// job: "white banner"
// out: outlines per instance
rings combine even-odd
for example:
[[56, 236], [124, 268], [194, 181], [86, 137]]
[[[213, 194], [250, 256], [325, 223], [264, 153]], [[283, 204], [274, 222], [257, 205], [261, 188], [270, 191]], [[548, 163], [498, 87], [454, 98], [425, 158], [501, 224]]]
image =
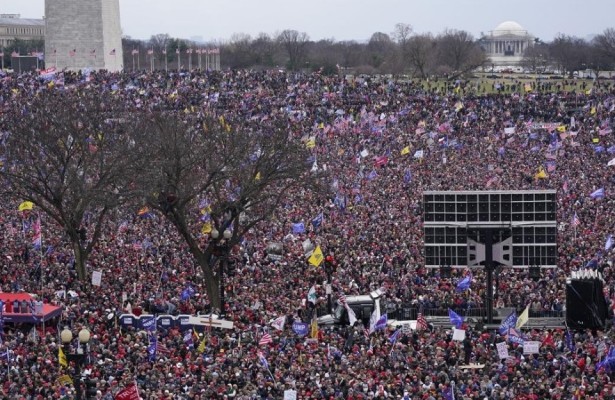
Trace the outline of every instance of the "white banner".
[[296, 400], [297, 398], [297, 393], [295, 390], [289, 389], [284, 391], [284, 400]]
[[465, 330], [459, 329], [454, 328], [454, 330], [452, 340], [458, 341], [462, 341], [465, 339], [466, 335], [466, 334]]
[[501, 342], [496, 344], [497, 349], [499, 358], [501, 359], [505, 359], [509, 358], [508, 347], [507, 343], [505, 342]]
[[539, 353], [539, 349], [541, 344], [541, 342], [537, 341], [524, 341], [523, 348], [523, 354], [535, 354]]
[[93, 271], [92, 274], [92, 282], [91, 282], [93, 286], [101, 286], [102, 276], [102, 271]]

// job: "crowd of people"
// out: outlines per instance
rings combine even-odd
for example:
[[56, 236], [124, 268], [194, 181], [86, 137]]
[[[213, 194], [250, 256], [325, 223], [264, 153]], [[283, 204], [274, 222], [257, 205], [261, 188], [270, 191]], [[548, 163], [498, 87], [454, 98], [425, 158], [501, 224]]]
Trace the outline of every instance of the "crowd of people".
[[[148, 73], [64, 72], [48, 77], [29, 74], [0, 76], [0, 132], [11, 132], [3, 115], [12, 103], [26, 102], [40, 91], [53, 90], [74, 97], [86, 88], [121, 96], [128, 109], [163, 108], [180, 112], [214, 113], [239, 130], [243, 123], [268, 119], [286, 121], [289, 131], [311, 149], [314, 170], [325, 170], [331, 178], [329, 200], [314, 200], [308, 192], [291, 193], [274, 217], [245, 237], [241, 248], [234, 249], [234, 267], [225, 279], [226, 319], [234, 322], [233, 330], [199, 329], [188, 342], [178, 328], [159, 330], [156, 360], [149, 359], [149, 332], [122, 327], [116, 317], [125, 313], [206, 314], [212, 311], [198, 268], [174, 228], [158, 215], [143, 219], [135, 210], [124, 210], [110, 221], [88, 262], [88, 271], [102, 271], [101, 286], [77, 280], [71, 246], [53, 222], [42, 217], [43, 251], [35, 252], [21, 222], [17, 198], [1, 202], [0, 291], [27, 292], [48, 303], [64, 307], [56, 326], [4, 325], [0, 350], [0, 399], [74, 399], [75, 389], [63, 379], [71, 370], [58, 363], [59, 331], [68, 325], [75, 333], [85, 326], [93, 333], [84, 370], [97, 391], [96, 399], [113, 399], [121, 390], [135, 384], [142, 399], [281, 399], [293, 389], [299, 399], [604, 399], [615, 398], [613, 374], [600, 366], [613, 344], [613, 331], [574, 331], [566, 341], [566, 329], [525, 330], [526, 339], [543, 343], [538, 354], [523, 354], [523, 347], [494, 332], [465, 326], [471, 345], [471, 361], [481, 368], [465, 368], [464, 343], [452, 339], [453, 330], [434, 327], [402, 333], [392, 340], [393, 327], [364, 335], [364, 326], [321, 327], [316, 337], [298, 335], [292, 328], [293, 321], [310, 322], [308, 289], [316, 287], [316, 308], [327, 304], [325, 270], [308, 265], [302, 244], [308, 238], [335, 259], [334, 296], [365, 294], [381, 288], [388, 304], [410, 304], [439, 309], [484, 307], [486, 289], [482, 270], [474, 270], [471, 289], [458, 293], [454, 288], [467, 272], [456, 268], [450, 278], [423, 267], [422, 196], [424, 190], [557, 190], [558, 268], [545, 271], [541, 280], [532, 280], [524, 270], [502, 269], [496, 290], [498, 306], [539, 311], [564, 311], [566, 277], [589, 264], [601, 272], [606, 282], [604, 294], [611, 308], [615, 300], [611, 246], [607, 240], [615, 225], [615, 174], [608, 162], [614, 157], [615, 85], [598, 81], [569, 92], [520, 85], [490, 94], [470, 82], [457, 82], [446, 88], [425, 87], [420, 83], [385, 77], [351, 77], [269, 71], [161, 72]], [[270, 243], [283, 243], [282, 258], [267, 257]], [[507, 341], [509, 357], [501, 360], [495, 345]], [[272, 326], [271, 321], [287, 316], [282, 330]], [[589, 196], [602, 188], [604, 196]], [[292, 229], [302, 221], [305, 229]]]

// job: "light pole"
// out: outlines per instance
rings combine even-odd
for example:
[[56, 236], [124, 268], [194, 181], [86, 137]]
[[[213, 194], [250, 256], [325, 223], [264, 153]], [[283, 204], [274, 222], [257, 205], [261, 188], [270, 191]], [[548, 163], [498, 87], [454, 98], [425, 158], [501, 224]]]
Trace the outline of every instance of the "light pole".
[[90, 339], [90, 331], [85, 328], [81, 329], [78, 334], [79, 346], [75, 354], [70, 351], [70, 344], [73, 339], [73, 333], [66, 326], [60, 334], [61, 340], [63, 344], [64, 352], [67, 362], [74, 362], [74, 373], [72, 377], [75, 388], [77, 400], [83, 400], [82, 393], [81, 368], [84, 363], [87, 351], [87, 345]]
[[232, 232], [228, 229], [225, 229], [221, 238], [218, 230], [214, 228], [211, 232], [211, 238], [214, 239], [214, 255], [219, 258], [219, 284], [220, 306], [220, 313], [219, 318], [223, 318], [225, 313], [224, 281], [224, 272], [226, 265], [228, 262], [228, 256], [230, 249], [228, 242], [232, 236]]

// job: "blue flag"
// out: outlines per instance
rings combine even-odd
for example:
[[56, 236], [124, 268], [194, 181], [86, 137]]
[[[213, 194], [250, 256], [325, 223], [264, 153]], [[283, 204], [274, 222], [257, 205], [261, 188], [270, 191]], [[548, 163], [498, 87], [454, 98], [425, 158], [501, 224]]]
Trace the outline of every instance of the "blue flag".
[[387, 325], [388, 321], [388, 317], [386, 313], [385, 312], [376, 322], [374, 328], [375, 331], [383, 329], [385, 329]]
[[398, 338], [401, 333], [401, 329], [397, 329], [388, 339], [390, 343], [395, 344], [398, 339]]
[[324, 217], [322, 212], [314, 218], [311, 222], [314, 228], [316, 228], [320, 226], [322, 224], [323, 220]]
[[155, 332], [156, 330], [156, 321], [155, 316], [151, 315], [147, 316], [145, 316], [141, 317], [142, 325], [143, 329], [148, 332]]
[[265, 357], [261, 352], [259, 355], [259, 359], [261, 363], [261, 365], [267, 369], [269, 369], [269, 365], [268, 362]]
[[195, 290], [191, 285], [189, 285], [185, 287], [181, 294], [181, 299], [182, 301], [186, 301], [190, 299], [192, 295], [194, 295], [196, 291]]
[[516, 343], [522, 345], [524, 344], [524, 337], [520, 331], [512, 327], [508, 329], [508, 340], [513, 343]]
[[154, 362], [156, 359], [157, 343], [157, 339], [155, 334], [150, 334], [149, 341], [148, 351], [148, 355], [149, 361]]
[[500, 335], [504, 335], [508, 333], [508, 329], [510, 328], [514, 328], [515, 327], [517, 322], [517, 318], [516, 311], [513, 310], [502, 322], [498, 330]]
[[605, 250], [608, 250], [612, 248], [614, 243], [612, 234], [609, 234], [607, 237], [605, 245]]
[[456, 287], [456, 292], [461, 292], [465, 291], [469, 289], [472, 281], [472, 275], [470, 274], [464, 278], [460, 281], [458, 283]]
[[303, 222], [298, 222], [300, 223], [293, 223], [292, 226], [292, 233], [299, 234], [301, 234], [305, 232], [305, 227]]
[[309, 325], [308, 323], [298, 322], [293, 322], [292, 326], [292, 330], [299, 336], [303, 336], [307, 335], [309, 329]]
[[464, 318], [449, 308], [448, 312], [449, 312], [450, 323], [458, 329], [460, 329], [463, 324], [464, 320]]
[[568, 329], [566, 331], [565, 337], [565, 341], [566, 345], [569, 350], [569, 351], [574, 352], [576, 348], [575, 345], [572, 335]]
[[593, 199], [601, 199], [605, 197], [605, 193], [604, 188], [599, 188], [590, 194], [590, 197]]
[[410, 170], [409, 169], [405, 171], [403, 180], [405, 181], [403, 182], [407, 184], [411, 182], [412, 178], [412, 174]]

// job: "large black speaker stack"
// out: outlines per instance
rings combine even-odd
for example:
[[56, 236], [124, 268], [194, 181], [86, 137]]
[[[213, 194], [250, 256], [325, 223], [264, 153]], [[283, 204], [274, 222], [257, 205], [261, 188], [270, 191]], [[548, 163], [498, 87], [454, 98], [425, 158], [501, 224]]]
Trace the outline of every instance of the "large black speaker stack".
[[608, 314], [608, 306], [603, 291], [603, 280], [594, 276], [591, 273], [579, 278], [568, 279], [566, 287], [566, 322], [569, 328], [574, 329], [596, 329], [603, 330], [606, 326], [606, 321]]

